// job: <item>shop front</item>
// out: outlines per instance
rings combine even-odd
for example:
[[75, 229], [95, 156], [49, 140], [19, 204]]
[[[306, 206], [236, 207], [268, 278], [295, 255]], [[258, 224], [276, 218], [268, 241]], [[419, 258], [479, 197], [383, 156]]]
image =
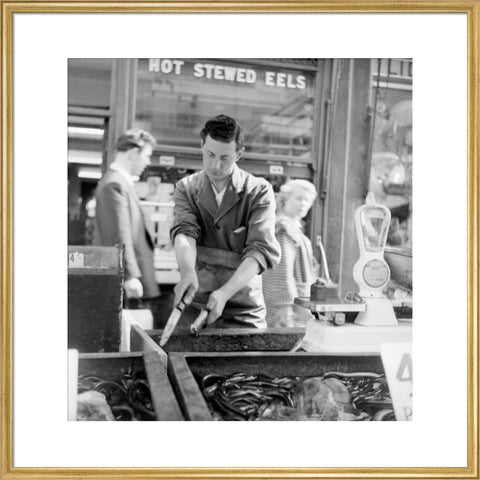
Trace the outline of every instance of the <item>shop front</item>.
[[[82, 389], [100, 391], [106, 380], [115, 391], [105, 391], [107, 398], [122, 388], [143, 400], [144, 386], [150, 386], [150, 401], [140, 405], [127, 394], [128, 403], [112, 410], [116, 420], [411, 420], [411, 402], [402, 410], [395, 408], [390, 393], [392, 369], [384, 365], [383, 342], [397, 343], [388, 356], [395, 367], [402, 366], [406, 389], [411, 388], [411, 322], [412, 108], [412, 61], [407, 59], [239, 59], [143, 58], [69, 60], [69, 273], [72, 280], [69, 319], [69, 348], [80, 350], [78, 371]], [[309, 313], [309, 319], [302, 328], [201, 328], [172, 328], [170, 337], [165, 335], [167, 320], [174, 307], [172, 289], [180, 278], [169, 234], [173, 219], [175, 184], [181, 179], [202, 169], [200, 131], [207, 120], [220, 113], [234, 117], [245, 131], [245, 152], [239, 161], [240, 168], [266, 179], [276, 192], [290, 179], [308, 179], [319, 193], [303, 223], [321, 269], [309, 297], [295, 298], [295, 305]], [[105, 321], [100, 342], [94, 326], [83, 320], [75, 326], [80, 311], [89, 319], [92, 311], [74, 285], [94, 272], [96, 285], [106, 279], [103, 258], [96, 258], [96, 248], [88, 246], [95, 215], [94, 191], [99, 179], [113, 161], [115, 141], [125, 130], [136, 127], [150, 132], [157, 141], [150, 164], [133, 185], [141, 203], [145, 225], [154, 242], [155, 277], [165, 300], [160, 322], [141, 324], [139, 315], [123, 309], [121, 287], [111, 282], [112, 305], [96, 295], [103, 287], [96, 287], [93, 296], [103, 307], [111, 307], [115, 330]], [[122, 246], [111, 251], [111, 277], [122, 282]], [[128, 362], [135, 367], [133, 376], [124, 370]], [[91, 261], [93, 265], [77, 264], [79, 258]], [[307, 393], [313, 388], [315, 399]]]
[[[114, 139], [127, 128], [138, 127], [152, 132], [158, 142], [151, 163], [137, 185], [157, 248], [158, 270], [164, 270], [158, 281], [171, 284], [177, 277], [166, 273], [172, 265], [167, 231], [171, 216], [173, 187], [177, 180], [201, 168], [199, 131], [206, 120], [219, 113], [229, 114], [238, 120], [246, 134], [246, 151], [239, 163], [241, 168], [267, 179], [276, 191], [288, 178], [305, 178], [316, 186], [319, 196], [306, 220], [306, 230], [314, 246], [316, 257], [320, 257], [317, 239], [321, 238], [326, 250], [332, 276], [346, 293], [352, 286], [351, 275], [341, 273], [350, 270], [355, 260], [355, 239], [351, 232], [353, 208], [363, 201], [370, 186], [391, 206], [410, 215], [410, 202], [397, 201], [398, 186], [408, 184], [411, 168], [403, 176], [403, 182], [391, 183], [387, 201], [382, 175], [411, 156], [400, 155], [379, 142], [385, 138], [390, 108], [400, 101], [411, 99], [411, 60], [331, 59], [150, 59], [102, 59], [69, 61], [69, 205], [70, 226], [79, 221], [80, 234], [74, 238], [71, 227], [70, 243], [88, 243], [91, 220], [87, 206], [99, 177], [111, 161]], [[397, 137], [403, 127], [391, 120], [389, 124], [390, 136]], [[400, 160], [386, 165], [385, 159], [395, 156]], [[86, 223], [87, 227], [82, 238], [81, 227]], [[389, 145], [399, 141], [393, 137]], [[378, 68], [382, 70], [380, 76], [375, 73]], [[405, 223], [405, 214], [399, 219]]]

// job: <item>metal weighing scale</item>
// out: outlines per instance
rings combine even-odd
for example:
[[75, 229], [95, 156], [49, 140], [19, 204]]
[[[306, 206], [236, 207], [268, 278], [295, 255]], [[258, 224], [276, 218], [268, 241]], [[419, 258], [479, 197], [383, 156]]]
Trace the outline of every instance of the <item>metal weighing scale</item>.
[[[390, 279], [390, 269], [383, 256], [390, 220], [390, 213], [389, 209], [375, 202], [373, 195], [369, 194], [365, 203], [355, 210], [355, 226], [360, 252], [360, 256], [353, 269], [353, 277], [359, 288], [359, 294], [350, 294], [343, 300], [338, 297], [338, 289], [329, 276], [324, 248], [319, 241], [326, 278], [317, 280], [312, 286], [310, 298], [295, 298], [295, 304], [311, 310], [315, 318], [308, 320], [304, 337], [301, 346], [305, 351], [332, 353], [379, 352], [381, 343], [404, 342], [411, 342], [411, 322], [398, 322], [394, 312], [392, 303], [383, 292]], [[345, 322], [345, 317], [348, 312], [359, 312], [353, 323]]]

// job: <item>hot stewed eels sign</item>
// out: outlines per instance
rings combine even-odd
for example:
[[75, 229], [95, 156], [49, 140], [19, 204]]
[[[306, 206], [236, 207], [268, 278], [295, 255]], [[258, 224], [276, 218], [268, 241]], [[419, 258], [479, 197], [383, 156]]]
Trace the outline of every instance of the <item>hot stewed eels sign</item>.
[[190, 63], [179, 59], [149, 59], [147, 71], [174, 75], [189, 74], [194, 78], [212, 80], [222, 82], [253, 84], [260, 82], [267, 86], [302, 90], [306, 88], [306, 77], [300, 74], [269, 70], [258, 70], [235, 65], [231, 65], [203, 62]]

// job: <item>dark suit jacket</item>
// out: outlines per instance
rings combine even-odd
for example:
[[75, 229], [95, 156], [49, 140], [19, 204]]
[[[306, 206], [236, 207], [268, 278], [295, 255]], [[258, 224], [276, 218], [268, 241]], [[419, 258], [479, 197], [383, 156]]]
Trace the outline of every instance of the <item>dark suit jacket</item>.
[[139, 201], [132, 184], [131, 186], [122, 174], [116, 171], [109, 169], [98, 184], [96, 192], [96, 225], [94, 237], [94, 245], [112, 246], [118, 243], [125, 244], [125, 280], [132, 278], [139, 278], [144, 288], [144, 298], [159, 296], [159, 289], [154, 276], [153, 245], [152, 239], [146, 229]]

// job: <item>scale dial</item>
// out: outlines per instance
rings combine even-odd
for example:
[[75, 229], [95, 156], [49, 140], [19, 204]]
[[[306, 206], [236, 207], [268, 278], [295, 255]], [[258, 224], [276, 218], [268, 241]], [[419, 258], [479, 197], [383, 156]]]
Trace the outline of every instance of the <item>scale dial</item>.
[[362, 272], [362, 276], [365, 283], [368, 287], [377, 289], [385, 286], [388, 282], [390, 278], [390, 271], [388, 266], [386, 262], [382, 260], [378, 259], [373, 259], [368, 261], [364, 266]]

